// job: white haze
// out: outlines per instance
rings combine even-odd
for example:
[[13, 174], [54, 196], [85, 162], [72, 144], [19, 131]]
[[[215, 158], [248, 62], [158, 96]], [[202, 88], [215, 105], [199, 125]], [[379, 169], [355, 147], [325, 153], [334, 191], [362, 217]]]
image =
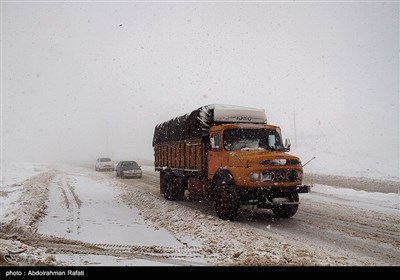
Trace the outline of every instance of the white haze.
[[1, 2], [1, 25], [2, 161], [93, 161], [100, 156], [110, 156], [114, 159], [153, 159], [152, 138], [154, 125], [208, 104], [231, 104], [265, 109], [269, 122], [281, 126], [284, 136], [292, 139], [292, 153], [301, 156], [303, 163], [316, 155], [317, 159], [306, 167], [306, 171], [399, 178], [399, 2], [152, 2]]

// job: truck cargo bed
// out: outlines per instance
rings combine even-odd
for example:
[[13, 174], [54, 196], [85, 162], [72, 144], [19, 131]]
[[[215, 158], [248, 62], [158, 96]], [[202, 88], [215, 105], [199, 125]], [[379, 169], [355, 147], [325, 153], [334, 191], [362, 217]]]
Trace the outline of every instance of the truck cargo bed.
[[186, 171], [206, 171], [207, 165], [207, 158], [205, 144], [201, 139], [195, 139], [188, 141], [181, 141], [170, 143], [166, 143], [158, 144], [154, 146], [155, 150], [155, 169], [158, 170], [166, 169], [167, 167], [170, 169], [178, 169]]

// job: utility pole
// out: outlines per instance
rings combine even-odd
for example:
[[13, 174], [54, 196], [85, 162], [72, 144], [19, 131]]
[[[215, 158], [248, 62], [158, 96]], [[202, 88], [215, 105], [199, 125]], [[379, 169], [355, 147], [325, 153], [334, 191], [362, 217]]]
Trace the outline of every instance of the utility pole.
[[106, 144], [106, 152], [108, 157], [110, 156], [109, 151], [109, 125], [107, 120], [107, 129]]
[[293, 106], [293, 115], [294, 129], [295, 143], [296, 148], [297, 146], [297, 137], [296, 122], [296, 118], [295, 103]]

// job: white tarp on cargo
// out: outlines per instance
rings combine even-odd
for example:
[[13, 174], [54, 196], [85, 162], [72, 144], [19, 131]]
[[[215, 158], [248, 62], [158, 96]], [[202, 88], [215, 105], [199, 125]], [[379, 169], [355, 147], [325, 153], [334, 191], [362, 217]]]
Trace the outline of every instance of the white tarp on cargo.
[[219, 105], [215, 105], [214, 110], [214, 122], [238, 122], [261, 123], [266, 123], [267, 121], [265, 111], [264, 109], [259, 109], [243, 107], [233, 106]]

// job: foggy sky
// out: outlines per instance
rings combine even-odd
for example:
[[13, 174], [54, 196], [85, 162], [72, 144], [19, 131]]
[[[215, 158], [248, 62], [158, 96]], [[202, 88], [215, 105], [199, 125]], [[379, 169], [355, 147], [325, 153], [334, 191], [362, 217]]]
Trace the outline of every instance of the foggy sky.
[[98, 156], [110, 156], [114, 159], [153, 159], [152, 138], [155, 125], [208, 104], [230, 104], [266, 109], [268, 122], [281, 126], [284, 137], [292, 139], [292, 153], [301, 156], [304, 162], [315, 155], [318, 159], [308, 166], [312, 172], [348, 171], [364, 175], [372, 172], [399, 177], [399, 4], [394, 2], [324, 2], [263, 2], [201, 2], [193, 3], [171, 2], [144, 3], [64, 2], [2, 2], [1, 18], [2, 40], [1, 50], [2, 82], [2, 161], [42, 161], [75, 160], [95, 161]]

